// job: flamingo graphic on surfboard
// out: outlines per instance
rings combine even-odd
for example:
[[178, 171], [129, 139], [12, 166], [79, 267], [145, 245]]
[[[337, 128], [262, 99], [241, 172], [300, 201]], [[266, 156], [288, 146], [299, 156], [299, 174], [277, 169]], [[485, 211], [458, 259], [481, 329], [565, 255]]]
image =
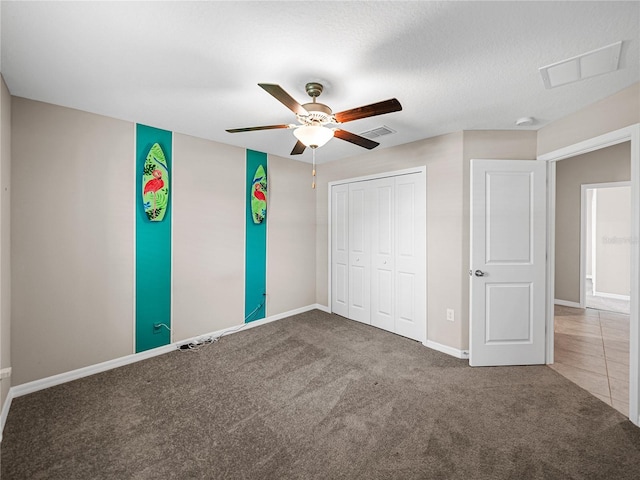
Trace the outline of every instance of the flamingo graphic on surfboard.
[[145, 161], [143, 169], [142, 184], [142, 196], [144, 209], [148, 219], [154, 222], [159, 222], [163, 220], [169, 203], [169, 175], [167, 163], [163, 150], [157, 142], [150, 149]]
[[254, 224], [259, 224], [263, 222], [266, 216], [267, 204], [267, 180], [265, 171], [262, 165], [259, 165], [255, 173], [252, 183], [250, 198], [252, 217]]

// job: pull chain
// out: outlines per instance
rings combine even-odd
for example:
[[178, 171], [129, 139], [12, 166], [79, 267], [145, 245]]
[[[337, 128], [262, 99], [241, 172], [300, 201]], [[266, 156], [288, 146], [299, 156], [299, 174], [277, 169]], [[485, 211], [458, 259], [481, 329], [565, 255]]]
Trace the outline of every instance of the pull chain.
[[312, 148], [312, 166], [313, 164], [312, 171], [312, 189], [315, 189], [316, 185], [315, 180], [316, 176], [315, 161], [315, 154], [316, 148]]

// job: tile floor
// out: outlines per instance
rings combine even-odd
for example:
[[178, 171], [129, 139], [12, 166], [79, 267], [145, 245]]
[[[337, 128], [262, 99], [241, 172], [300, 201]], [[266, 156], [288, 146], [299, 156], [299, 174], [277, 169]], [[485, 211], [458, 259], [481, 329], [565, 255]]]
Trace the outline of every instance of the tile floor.
[[550, 367], [624, 414], [628, 417], [629, 388], [628, 384], [629, 368], [629, 315], [598, 310], [573, 308], [555, 305], [555, 363]]

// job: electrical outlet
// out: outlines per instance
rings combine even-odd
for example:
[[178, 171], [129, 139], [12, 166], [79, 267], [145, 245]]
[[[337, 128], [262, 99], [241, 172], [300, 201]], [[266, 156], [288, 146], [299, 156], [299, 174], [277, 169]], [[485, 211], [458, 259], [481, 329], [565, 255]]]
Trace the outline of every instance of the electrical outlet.
[[162, 325], [161, 327], [160, 323], [155, 323], [153, 326], [153, 332], [154, 334], [158, 334], [161, 333], [162, 329]]
[[11, 376], [12, 371], [12, 367], [6, 367], [8, 368], [1, 369], [0, 372], [0, 380]]
[[454, 320], [454, 309], [449, 309], [449, 307], [446, 311], [446, 319], [449, 321], [453, 322]]

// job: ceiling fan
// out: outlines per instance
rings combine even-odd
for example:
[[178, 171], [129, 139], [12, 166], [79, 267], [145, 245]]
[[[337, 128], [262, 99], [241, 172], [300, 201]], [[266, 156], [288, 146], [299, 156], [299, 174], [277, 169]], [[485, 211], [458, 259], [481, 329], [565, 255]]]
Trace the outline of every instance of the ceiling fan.
[[301, 105], [293, 98], [279, 85], [262, 83], [258, 84], [262, 88], [287, 107], [295, 114], [299, 124], [285, 124], [229, 129], [225, 131], [232, 133], [274, 129], [294, 129], [293, 133], [298, 140], [290, 155], [298, 155], [303, 153], [306, 147], [314, 149], [322, 146], [335, 136], [340, 139], [367, 149], [378, 147], [379, 143], [337, 127], [327, 127], [333, 123], [337, 125], [351, 121], [403, 110], [400, 102], [394, 98], [388, 100], [335, 113], [326, 105], [316, 101], [317, 97], [323, 92], [323, 85], [316, 82], [306, 83], [305, 89], [308, 95], [312, 98], [312, 102]]

